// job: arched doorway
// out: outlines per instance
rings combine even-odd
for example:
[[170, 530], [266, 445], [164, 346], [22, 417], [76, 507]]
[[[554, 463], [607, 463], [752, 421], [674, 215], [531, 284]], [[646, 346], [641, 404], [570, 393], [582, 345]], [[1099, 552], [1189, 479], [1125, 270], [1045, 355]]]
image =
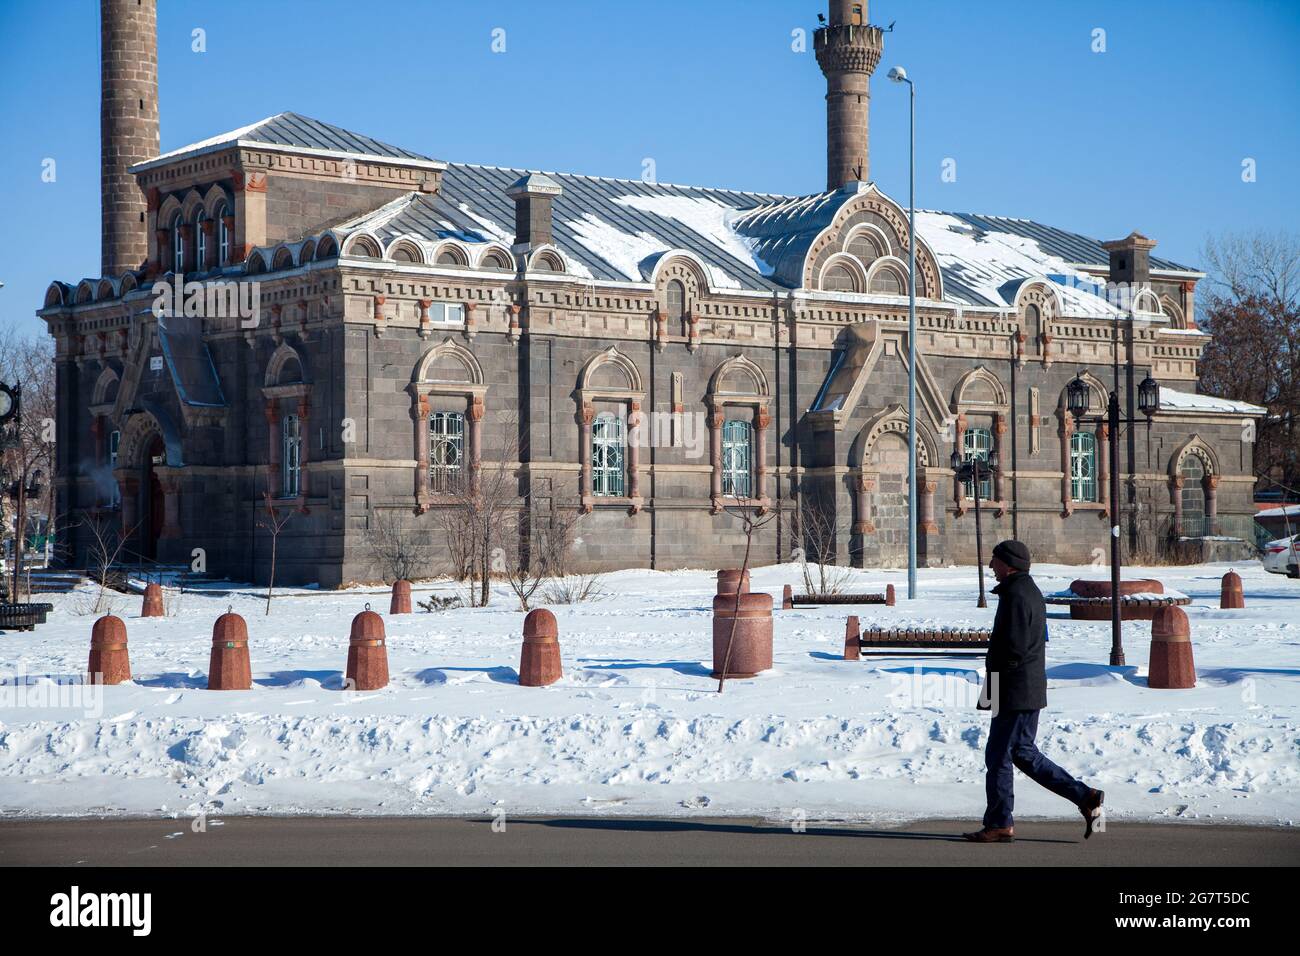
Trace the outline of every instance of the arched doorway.
[[891, 431], [881, 435], [868, 453], [865, 465], [876, 474], [876, 485], [871, 506], [877, 550], [875, 559], [880, 566], [890, 567], [906, 565], [908, 541], [908, 451], [906, 435]]
[[146, 518], [143, 539], [143, 556], [149, 559], [156, 559], [158, 552], [158, 542], [164, 526], [166, 497], [163, 487], [156, 470], [157, 466], [165, 463], [165, 446], [161, 436], [155, 436], [149, 444], [145, 458], [146, 479], [143, 484], [147, 498], [143, 512]]

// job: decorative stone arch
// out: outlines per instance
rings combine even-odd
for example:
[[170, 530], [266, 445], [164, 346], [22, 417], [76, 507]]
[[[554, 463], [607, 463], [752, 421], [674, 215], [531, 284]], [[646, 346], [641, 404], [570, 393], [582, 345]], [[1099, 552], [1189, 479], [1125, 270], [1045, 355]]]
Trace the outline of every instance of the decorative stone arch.
[[[283, 342], [275, 350], [268, 361], [264, 377], [263, 387], [271, 387], [298, 384], [308, 384], [307, 366], [300, 353], [287, 342]], [[296, 376], [294, 372], [296, 366]]]
[[315, 259], [319, 261], [335, 258], [339, 255], [339, 245], [337, 237], [331, 233], [321, 235], [316, 245]]
[[[698, 315], [697, 304], [709, 288], [708, 273], [703, 262], [692, 252], [682, 249], [672, 249], [659, 254], [651, 267], [649, 278], [655, 290], [656, 311], [655, 316], [656, 344], [660, 351], [666, 346], [669, 334], [686, 336], [688, 350], [693, 351], [699, 346]], [[679, 286], [682, 298], [680, 314], [674, 314], [674, 282]], [[670, 333], [669, 323], [676, 323]]]
[[91, 418], [90, 429], [93, 445], [93, 467], [91, 473], [94, 480], [97, 506], [112, 506], [111, 484], [113, 479], [105, 477], [105, 471], [110, 465], [110, 444], [114, 423], [118, 418], [117, 407], [121, 384], [121, 370], [113, 363], [100, 362], [100, 372], [91, 390], [91, 399], [88, 409]]
[[121, 375], [112, 365], [104, 365], [92, 389], [92, 398], [91, 403], [92, 409], [104, 406], [110, 406], [115, 403], [121, 384]]
[[305, 265], [314, 260], [316, 255], [317, 243], [314, 238], [309, 238], [303, 242], [299, 248], [297, 258], [297, 264], [301, 266]]
[[[464, 268], [469, 267], [473, 259], [470, 248], [460, 241], [453, 239], [445, 239], [436, 244], [429, 258], [429, 264], [440, 267]], [[443, 261], [448, 259], [453, 261]]]
[[1084, 417], [1102, 419], [1093, 430], [1096, 450], [1097, 502], [1078, 502], [1073, 499], [1072, 478], [1072, 441], [1077, 428], [1075, 417], [1068, 409], [1068, 385], [1060, 391], [1056, 409], [1060, 450], [1061, 484], [1060, 495], [1063, 516], [1067, 516], [1080, 508], [1095, 508], [1103, 519], [1109, 516], [1109, 491], [1110, 479], [1109, 456], [1109, 426], [1104, 420], [1108, 408], [1109, 391], [1103, 382], [1087, 370], [1081, 370], [1077, 376], [1088, 386], [1088, 407]]
[[383, 258], [382, 243], [376, 235], [368, 231], [359, 231], [350, 235], [344, 242], [342, 248], [342, 255], [351, 257], [377, 259]]
[[540, 246], [530, 254], [527, 265], [527, 272], [560, 273], [569, 273], [569, 268], [567, 258], [558, 247], [551, 244], [545, 244]]
[[112, 279], [102, 278], [96, 286], [95, 301], [104, 301], [117, 297], [117, 283]]
[[231, 210], [234, 205], [233, 197], [219, 184], [215, 184], [203, 195], [203, 206], [208, 216], [215, 220], [222, 209]]
[[[1010, 406], [1007, 392], [999, 378], [982, 365], [962, 375], [953, 391], [950, 407], [956, 417], [954, 428], [954, 451], [964, 457], [965, 439], [972, 415], [978, 420], [987, 420], [993, 441], [993, 446], [988, 460], [994, 470], [992, 488], [995, 514], [1001, 516], [1005, 499], [1003, 474], [1001, 470], [1003, 438], [1006, 432]], [[963, 483], [953, 477], [954, 499], [958, 514], [967, 510], [967, 499]]]
[[1159, 298], [1150, 288], [1142, 288], [1135, 293], [1132, 304], [1133, 312], [1148, 315], [1163, 315]]
[[294, 268], [296, 264], [293, 249], [286, 245], [282, 244], [276, 248], [271, 256], [271, 271], [277, 271], [286, 270]]
[[592, 424], [596, 416], [596, 402], [617, 404], [621, 408], [626, 408], [626, 496], [615, 501], [626, 504], [631, 514], [637, 513], [643, 504], [639, 482], [639, 450], [642, 420], [641, 408], [645, 393], [641, 375], [635, 363], [614, 345], [590, 358], [581, 369], [575, 393], [579, 431], [579, 452], [581, 456], [580, 489], [581, 509], [590, 513], [595, 503], [592, 479]]
[[[834, 270], [843, 269], [848, 273], [855, 287], [850, 291], [861, 294], [867, 290], [867, 272], [865, 267], [857, 258], [846, 253], [837, 251], [831, 254], [822, 265], [817, 275], [816, 288], [826, 291], [826, 281], [828, 274]], [[843, 290], [827, 290], [828, 291], [845, 291]]]
[[262, 250], [258, 249], [253, 251], [248, 257], [245, 264], [245, 272], [250, 275], [264, 274], [267, 270], [267, 264], [266, 253]]
[[89, 279], [83, 279], [78, 283], [74, 296], [74, 304], [79, 305], [93, 303], [95, 296], [95, 284]]
[[513, 272], [515, 268], [515, 259], [510, 249], [498, 242], [489, 242], [481, 249], [475, 262], [475, 268], [497, 271], [508, 271]]
[[136, 289], [138, 285], [138, 281], [135, 273], [129, 272], [123, 275], [120, 281], [119, 288], [120, 294], [124, 296], [128, 293]]
[[1027, 352], [1036, 353], [1044, 368], [1052, 364], [1051, 345], [1053, 339], [1052, 324], [1063, 312], [1063, 302], [1057, 285], [1044, 277], [1024, 281], [1017, 292], [1014, 303], [1020, 323], [1020, 330], [1017, 335], [1019, 364], [1023, 366]]
[[[179, 497], [180, 487], [180, 470], [184, 465], [180, 433], [164, 411], [153, 409], [134, 412], [125, 418], [120, 429], [117, 464], [112, 474], [119, 485], [121, 508], [121, 527], [124, 531], [139, 527], [141, 537], [153, 533], [153, 529], [148, 529], [153, 493], [150, 476], [156, 474], [163, 493], [162, 524], [156, 531], [159, 539], [175, 539], [181, 537]], [[149, 459], [149, 450], [159, 441], [163, 448], [162, 462], [156, 463]], [[143, 551], [143, 540], [138, 543]]]
[[890, 255], [885, 255], [877, 258], [867, 271], [866, 282], [863, 289], [869, 294], [887, 294], [873, 291], [872, 285], [878, 272], [886, 270], [894, 273], [899, 281], [902, 295], [908, 295], [908, 268], [907, 263], [897, 257]]
[[[896, 435], [906, 441], [909, 429], [906, 408], [900, 404], [891, 404], [870, 418], [862, 427], [850, 448], [850, 468], [855, 514], [852, 530], [855, 535], [871, 535], [877, 532], [873, 503], [880, 494], [880, 471], [872, 459], [872, 454], [883, 435]], [[937, 533], [938, 529], [935, 519], [935, 493], [938, 487], [937, 477], [931, 475], [931, 470], [937, 466], [939, 458], [937, 439], [928, 427], [918, 418], [917, 422], [916, 463], [919, 506], [918, 531], [926, 534]]]
[[[804, 258], [801, 282], [802, 288], [821, 288], [819, 280], [827, 256], [844, 248], [843, 238], [846, 228], [851, 229], [858, 224], [850, 222], [856, 217], [862, 218], [864, 214], [885, 224], [880, 230], [888, 236], [891, 232], [895, 238], [890, 247], [904, 250], [908, 248], [908, 222], [905, 210], [878, 190], [874, 184], [860, 186], [858, 194], [843, 203], [830, 224], [821, 231], [811, 243]], [[916, 247], [917, 296], [940, 301], [943, 297], [942, 275], [936, 258], [923, 237], [918, 235]]]
[[197, 211], [204, 208], [204, 198], [197, 188], [192, 187], [186, 193], [181, 203], [181, 210], [183, 218], [187, 222], [192, 222]]
[[383, 258], [392, 260], [396, 263], [410, 263], [414, 265], [427, 265], [429, 260], [425, 258], [425, 245], [412, 235], [398, 235], [383, 252]]
[[180, 214], [184, 219], [184, 208], [182, 202], [174, 194], [166, 197], [160, 205], [157, 214], [157, 221], [159, 229], [170, 230], [175, 219]]
[[[723, 472], [723, 432], [731, 409], [732, 420], [748, 420], [753, 430], [752, 453], [752, 494], [748, 497], [756, 503], [761, 514], [771, 505], [766, 483], [767, 467], [767, 435], [771, 420], [769, 409], [771, 394], [767, 377], [762, 368], [741, 353], [727, 358], [712, 372], [704, 401], [707, 409], [710, 443], [711, 484], [710, 493], [712, 513], [720, 513], [725, 503]], [[739, 409], [741, 417], [737, 417], [734, 409]]]
[[57, 281], [52, 281], [47, 288], [44, 300], [44, 307], [49, 308], [68, 304], [68, 288], [64, 283]]
[[1171, 297], [1165, 295], [1160, 298], [1160, 306], [1163, 314], [1167, 316], [1169, 320], [1169, 324], [1171, 328], [1184, 329], [1188, 327], [1183, 310]]
[[415, 468], [413, 474], [413, 485], [417, 511], [428, 510], [437, 500], [431, 481], [429, 420], [432, 412], [464, 412], [465, 421], [469, 482], [477, 484], [481, 471], [482, 420], [485, 410], [486, 383], [482, 366], [470, 350], [449, 337], [426, 351], [416, 363], [411, 380], [406, 389], [412, 401], [410, 413], [414, 429]]
[[1168, 467], [1171, 501], [1174, 511], [1172, 535], [1176, 539], [1184, 534], [1184, 492], [1186, 484], [1184, 465], [1190, 457], [1200, 462], [1202, 473], [1199, 491], [1203, 494], [1204, 514], [1203, 536], [1218, 535], [1217, 509], [1217, 490], [1221, 474], [1217, 457], [1209, 444], [1197, 434], [1192, 434], [1171, 454]]
[[844, 233], [841, 249], [845, 254], [857, 256], [850, 248], [858, 239], [866, 239], [874, 249], [874, 254], [868, 259], [861, 259], [864, 267], [868, 267], [879, 257], [891, 255], [892, 246], [889, 237], [884, 230], [874, 223], [866, 222], [854, 225]]

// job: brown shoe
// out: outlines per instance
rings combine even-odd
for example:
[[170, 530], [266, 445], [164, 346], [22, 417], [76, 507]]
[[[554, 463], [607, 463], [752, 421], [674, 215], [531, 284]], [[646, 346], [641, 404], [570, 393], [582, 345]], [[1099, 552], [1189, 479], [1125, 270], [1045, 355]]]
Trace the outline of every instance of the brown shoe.
[[1079, 808], [1085, 820], [1085, 839], [1089, 839], [1093, 832], [1094, 823], [1101, 817], [1102, 812], [1101, 808], [1104, 801], [1104, 791], [1092, 789], [1083, 803]]
[[981, 843], [1005, 843], [1014, 842], [1014, 827], [998, 828], [986, 828], [976, 831], [961, 834], [967, 841]]

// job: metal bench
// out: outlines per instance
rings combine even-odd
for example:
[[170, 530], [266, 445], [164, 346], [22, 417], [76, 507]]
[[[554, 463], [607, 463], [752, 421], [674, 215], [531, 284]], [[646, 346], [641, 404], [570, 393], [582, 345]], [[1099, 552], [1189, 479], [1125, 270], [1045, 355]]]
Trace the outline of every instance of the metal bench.
[[850, 617], [846, 624], [844, 660], [858, 660], [863, 653], [885, 653], [897, 649], [937, 650], [982, 656], [988, 649], [992, 630], [976, 628], [952, 628], [928, 626], [883, 628], [873, 627], [860, 632], [857, 617]]
[[47, 614], [54, 609], [52, 604], [42, 603], [7, 604], [0, 604], [0, 630], [31, 630], [37, 625], [45, 623]]
[[797, 606], [810, 607], [825, 605], [878, 605], [895, 606], [895, 587], [890, 583], [884, 593], [842, 593], [818, 595], [814, 594], [794, 594], [791, 585], [784, 586], [782, 605], [782, 610], [790, 610]]
[[[1150, 620], [1161, 607], [1190, 605], [1192, 598], [1181, 595], [1122, 595], [1120, 599], [1121, 618], [1125, 620]], [[1110, 596], [1096, 597], [1082, 597], [1071, 594], [1048, 595], [1045, 599], [1046, 604], [1069, 606], [1072, 620], [1111, 620], [1111, 600]]]

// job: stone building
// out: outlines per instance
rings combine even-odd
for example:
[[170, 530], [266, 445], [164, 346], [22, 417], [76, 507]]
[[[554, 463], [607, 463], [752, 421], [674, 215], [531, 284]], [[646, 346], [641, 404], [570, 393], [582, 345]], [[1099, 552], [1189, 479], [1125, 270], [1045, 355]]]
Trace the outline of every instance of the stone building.
[[[535, 523], [563, 508], [583, 511], [576, 565], [594, 568], [734, 565], [745, 542], [728, 504], [744, 500], [779, 514], [759, 543], [757, 561], [786, 560], [820, 524], [840, 562], [895, 566], [906, 560], [908, 212], [869, 180], [867, 102], [884, 35], [865, 21], [865, 4], [833, 1], [815, 50], [828, 84], [828, 190], [810, 197], [763, 194], [444, 162], [289, 112], [159, 156], [153, 1], [104, 0], [104, 276], [50, 285], [40, 315], [57, 341], [59, 514], [105, 514], [130, 531], [131, 552], [164, 562], [186, 562], [201, 547], [209, 569], [243, 579], [264, 579], [271, 540], [259, 523], [266, 495], [293, 516], [278, 541], [280, 580], [337, 584], [379, 576], [368, 538], [385, 513], [440, 548], [438, 510], [486, 464], [507, 458], [523, 508]], [[1086, 561], [1108, 542], [1105, 428], [1078, 426], [1064, 408], [1065, 385], [1081, 374], [1099, 414], [1116, 380], [1126, 414], [1148, 373], [1162, 384], [1159, 413], [1120, 436], [1123, 523], [1132, 545], [1171, 539], [1193, 554], [1218, 554], [1251, 532], [1253, 406], [1195, 394], [1198, 360], [1208, 338], [1195, 327], [1196, 269], [1154, 256], [1155, 242], [1137, 233], [1106, 243], [1023, 219], [918, 211], [916, 272], [920, 555], [929, 564], [974, 560], [973, 489], [953, 479], [951, 452], [989, 459], [998, 469], [982, 492], [988, 538], [1021, 537], [1044, 559]], [[86, 532], [65, 519], [68, 560], [85, 561]], [[159, 281], [189, 293], [159, 304]]]

